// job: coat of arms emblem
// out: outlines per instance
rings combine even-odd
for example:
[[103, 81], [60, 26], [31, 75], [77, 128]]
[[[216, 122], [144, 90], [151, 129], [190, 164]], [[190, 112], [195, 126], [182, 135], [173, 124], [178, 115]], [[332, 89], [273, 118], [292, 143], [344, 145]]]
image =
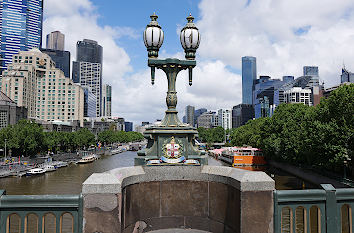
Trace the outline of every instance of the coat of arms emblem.
[[164, 155], [159, 159], [163, 162], [168, 163], [180, 163], [185, 161], [185, 157], [182, 155], [183, 149], [181, 145], [176, 142], [174, 137], [172, 135], [170, 142], [164, 145], [163, 149], [164, 153]]

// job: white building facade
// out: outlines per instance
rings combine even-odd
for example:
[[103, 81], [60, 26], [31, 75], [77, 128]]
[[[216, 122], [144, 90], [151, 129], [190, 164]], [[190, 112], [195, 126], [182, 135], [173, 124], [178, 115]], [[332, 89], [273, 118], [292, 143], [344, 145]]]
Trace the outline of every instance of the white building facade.
[[285, 103], [302, 103], [307, 105], [312, 106], [313, 104], [311, 100], [312, 99], [311, 97], [312, 93], [311, 89], [304, 89], [300, 87], [294, 87], [285, 91], [284, 92], [284, 97]]
[[29, 51], [22, 51], [18, 54], [13, 56], [12, 64], [8, 65], [8, 69], [4, 71], [1, 80], [1, 90], [12, 99], [16, 102], [18, 107], [22, 106], [28, 108], [28, 118], [49, 121], [56, 121], [69, 122], [74, 120], [78, 120], [83, 124], [84, 110], [84, 91], [82, 87], [74, 83], [70, 78], [66, 78], [63, 72], [59, 69], [55, 68], [55, 64], [47, 54], [41, 52], [37, 49], [33, 49]]
[[225, 129], [231, 129], [232, 127], [232, 111], [229, 109], [219, 109], [218, 112], [218, 125], [224, 128]]

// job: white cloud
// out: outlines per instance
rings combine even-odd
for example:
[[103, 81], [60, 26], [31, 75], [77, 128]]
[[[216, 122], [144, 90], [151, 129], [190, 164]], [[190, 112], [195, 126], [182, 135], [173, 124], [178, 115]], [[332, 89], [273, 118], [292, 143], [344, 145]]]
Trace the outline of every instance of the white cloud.
[[354, 5], [352, 0], [333, 1], [329, 0], [298, 0], [294, 1], [288, 0], [252, 0], [248, 6], [246, 0], [241, 1], [213, 0], [203, 0], [199, 5], [202, 18], [197, 22], [202, 34], [202, 42], [199, 50], [201, 57], [221, 59], [225, 64], [241, 69], [241, 57], [249, 55], [257, 57], [258, 75], [270, 75], [274, 78], [280, 78], [284, 75], [290, 75], [301, 76], [303, 65], [319, 65], [320, 76], [329, 87], [339, 82], [339, 75], [343, 60], [349, 69], [354, 70], [354, 54], [350, 52], [354, 50], [354, 31], [352, 27], [354, 23]]
[[[199, 5], [200, 11], [200, 19], [196, 22], [201, 34], [202, 39], [197, 58], [197, 66], [193, 71], [193, 87], [188, 85], [187, 71], [183, 71], [179, 74], [177, 82], [178, 108], [180, 117], [184, 116], [184, 107], [189, 104], [198, 108], [205, 107], [211, 110], [215, 110], [219, 108], [231, 108], [241, 102], [241, 77], [226, 67], [241, 69], [241, 56], [257, 56], [258, 75], [269, 75], [276, 79], [284, 75], [290, 75], [301, 76], [303, 65], [319, 65], [321, 78], [326, 82], [327, 87], [339, 83], [339, 74], [343, 61], [348, 69], [354, 71], [354, 30], [354, 5], [352, 0], [343, 0], [334, 2], [333, 0], [251, 0], [248, 6], [248, 0], [231, 1], [227, 0], [202, 0]], [[151, 87], [150, 80], [150, 71], [147, 67], [143, 67], [133, 72], [130, 62], [130, 58], [122, 46], [118, 46], [116, 42], [124, 36], [132, 39], [138, 39], [141, 35], [140, 29], [126, 27], [122, 21], [120, 25], [104, 26], [99, 26], [97, 22], [100, 16], [95, 7], [90, 0], [47, 0], [45, 5], [44, 36], [51, 31], [58, 30], [62, 31], [66, 37], [66, 49], [72, 52], [72, 58], [76, 55], [76, 42], [85, 38], [95, 40], [103, 46], [104, 61], [103, 68], [103, 81], [113, 85], [113, 99], [112, 110], [114, 116], [123, 116], [127, 120], [137, 123], [144, 121], [152, 121], [162, 118], [166, 109], [165, 98], [167, 87], [167, 81], [165, 75], [162, 71], [157, 71], [155, 85]], [[159, 52], [161, 58], [171, 57], [168, 51], [163, 50]], [[183, 59], [184, 53], [179, 53], [171, 55]], [[177, 28], [178, 34], [181, 28]]]
[[[99, 16], [95, 10], [95, 8], [89, 0], [63, 0], [59, 1], [55, 0], [48, 0], [44, 6], [45, 17], [44, 24], [44, 36], [52, 31], [58, 30], [65, 34], [65, 49], [71, 52], [72, 61], [76, 59], [76, 42], [85, 39], [91, 39], [97, 41], [103, 48], [103, 72], [104, 82], [111, 83], [116, 79], [120, 79], [127, 72], [132, 70], [130, 63], [130, 58], [124, 49], [116, 44], [115, 39], [116, 39], [124, 35], [119, 27], [114, 28], [109, 26], [102, 27], [98, 25], [97, 20]], [[129, 30], [129, 35], [134, 35], [133, 30]]]
[[[116, 43], [123, 35], [135, 39], [142, 35], [135, 29], [127, 27], [124, 25], [106, 26], [102, 27], [98, 25], [97, 21], [99, 17], [94, 5], [88, 0], [63, 0], [59, 2], [55, 0], [48, 0], [45, 5], [44, 36], [53, 30], [58, 30], [65, 34], [66, 45], [66, 49], [70, 51], [74, 61], [76, 56], [76, 42], [85, 38], [96, 40], [99, 44], [103, 46], [103, 74], [104, 82], [111, 84], [113, 94], [112, 110], [114, 116], [122, 116], [131, 121], [138, 123], [142, 121], [152, 121], [163, 118], [166, 107], [165, 100], [167, 88], [167, 80], [165, 74], [161, 71], [157, 70], [155, 85], [151, 87], [150, 80], [150, 71], [148, 67], [143, 67], [143, 70], [131, 73], [130, 59], [125, 50]], [[210, 109], [215, 109], [219, 107], [230, 107], [240, 102], [240, 76], [234, 74], [226, 69], [224, 63], [220, 61], [207, 61], [207, 60], [197, 65], [193, 72], [193, 86], [189, 87], [188, 82], [187, 71], [182, 71], [177, 79], [178, 107], [180, 117], [184, 116], [184, 107], [189, 104]], [[184, 54], [182, 53], [172, 55], [163, 50], [159, 52], [161, 58], [172, 57], [176, 57], [180, 59], [184, 59]], [[234, 85], [234, 89], [229, 87]]]

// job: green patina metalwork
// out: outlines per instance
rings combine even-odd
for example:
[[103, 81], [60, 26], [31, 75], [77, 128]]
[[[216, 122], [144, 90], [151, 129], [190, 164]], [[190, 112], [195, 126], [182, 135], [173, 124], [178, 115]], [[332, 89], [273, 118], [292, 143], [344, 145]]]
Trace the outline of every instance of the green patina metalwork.
[[195, 128], [181, 122], [178, 117], [176, 108], [177, 104], [176, 79], [179, 72], [188, 69], [189, 71], [189, 84], [192, 85], [192, 70], [196, 65], [196, 60], [181, 60], [172, 58], [162, 60], [156, 59], [148, 59], [148, 65], [152, 70], [152, 81], [154, 80], [155, 68], [163, 70], [167, 76], [168, 84], [168, 89], [166, 99], [167, 110], [165, 112], [165, 116], [160, 125], [147, 128], [144, 135], [148, 140], [147, 148], [143, 151], [139, 151], [138, 155], [135, 159], [135, 165], [145, 165], [150, 160], [155, 160], [160, 158], [163, 154], [164, 149], [163, 147], [169, 139], [170, 141], [173, 136], [183, 149], [183, 155], [188, 159], [193, 159], [197, 160], [202, 164], [207, 164], [207, 156], [200, 151], [198, 149], [194, 144], [194, 138], [198, 133]]
[[73, 233], [81, 233], [83, 224], [82, 222], [83, 218], [83, 201], [81, 195], [5, 195], [5, 190], [0, 190], [0, 232], [11, 232], [8, 225], [8, 219], [10, 215], [17, 214], [20, 218], [20, 231], [21, 233], [25, 232], [26, 218], [29, 214], [35, 214], [38, 220], [37, 225], [38, 233], [44, 233], [44, 216], [49, 213], [55, 216], [56, 225], [55, 223], [56, 232], [59, 233], [61, 228], [61, 218], [63, 214], [67, 213], [71, 214], [73, 222]]
[[[354, 221], [354, 188], [342, 189], [335, 189], [331, 184], [324, 184], [326, 185], [321, 185], [323, 189], [297, 190], [278, 190], [274, 191], [274, 232], [277, 233], [289, 232], [330, 233], [335, 233], [352, 232]], [[302, 232], [301, 223], [296, 218], [296, 208], [303, 208], [304, 212], [304, 223], [305, 230]], [[347, 221], [341, 217], [341, 209], [344, 205], [348, 205], [350, 213], [348, 215], [351, 219]], [[317, 222], [314, 222], [310, 215], [310, 211], [311, 207], [316, 207], [318, 211], [318, 217]], [[347, 224], [349, 231], [344, 231], [341, 226]], [[290, 214], [289, 216], [282, 211], [285, 209], [289, 210]], [[313, 225], [317, 223], [317, 226]]]

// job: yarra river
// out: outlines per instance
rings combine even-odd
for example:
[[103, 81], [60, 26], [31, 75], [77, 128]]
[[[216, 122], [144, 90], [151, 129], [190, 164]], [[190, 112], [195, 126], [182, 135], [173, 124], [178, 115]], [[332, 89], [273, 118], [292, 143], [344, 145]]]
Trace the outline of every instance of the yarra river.
[[[42, 175], [26, 177], [16, 177], [0, 178], [0, 189], [5, 189], [8, 195], [32, 195], [55, 194], [77, 194], [81, 193], [82, 183], [93, 173], [98, 173], [103, 172], [120, 167], [134, 166], [134, 157], [136, 156], [136, 152], [127, 151], [122, 153], [111, 156], [102, 156], [99, 160], [86, 164], [72, 164], [66, 167], [60, 168], [53, 172], [48, 172]], [[265, 168], [265, 172], [273, 178], [276, 182], [276, 189], [292, 189], [313, 188], [315, 187], [293, 176], [271, 167]], [[209, 156], [209, 165], [228, 166], [220, 162]]]

